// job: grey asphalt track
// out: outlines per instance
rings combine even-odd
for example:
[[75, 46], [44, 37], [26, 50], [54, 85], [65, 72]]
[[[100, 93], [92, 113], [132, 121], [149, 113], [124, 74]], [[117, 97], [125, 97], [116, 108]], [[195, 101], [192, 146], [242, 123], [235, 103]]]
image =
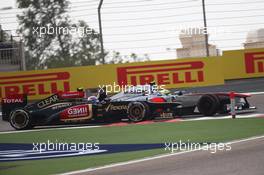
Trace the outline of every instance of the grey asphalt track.
[[213, 154], [209, 151], [198, 151], [182, 154], [156, 159], [135, 163], [113, 167], [98, 170], [89, 172], [77, 173], [79, 175], [112, 175], [116, 174], [123, 175], [264, 175], [264, 139], [263, 137], [259, 139], [243, 142], [231, 144], [231, 151], [219, 151]]

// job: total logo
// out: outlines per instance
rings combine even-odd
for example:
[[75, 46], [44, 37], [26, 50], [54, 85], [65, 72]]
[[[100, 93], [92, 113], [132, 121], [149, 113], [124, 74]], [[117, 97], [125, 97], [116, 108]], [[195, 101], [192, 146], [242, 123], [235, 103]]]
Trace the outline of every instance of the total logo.
[[23, 99], [12, 99], [4, 98], [3, 101], [3, 103], [7, 104], [10, 103], [23, 103]]

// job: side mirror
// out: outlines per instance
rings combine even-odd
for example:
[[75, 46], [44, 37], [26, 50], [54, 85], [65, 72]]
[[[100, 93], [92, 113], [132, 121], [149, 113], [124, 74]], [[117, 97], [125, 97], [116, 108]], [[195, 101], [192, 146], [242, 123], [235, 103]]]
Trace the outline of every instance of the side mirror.
[[107, 96], [104, 100], [104, 101], [109, 102], [112, 100], [108, 97]]

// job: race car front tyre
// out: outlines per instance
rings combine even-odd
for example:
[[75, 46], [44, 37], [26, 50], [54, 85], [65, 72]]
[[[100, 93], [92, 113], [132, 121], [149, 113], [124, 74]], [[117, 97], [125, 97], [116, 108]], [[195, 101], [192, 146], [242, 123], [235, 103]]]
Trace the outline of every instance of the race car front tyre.
[[146, 119], [149, 113], [149, 108], [147, 104], [143, 102], [132, 102], [130, 103], [129, 103], [127, 112], [128, 114], [128, 119], [133, 122], [138, 122], [142, 121]]
[[30, 115], [26, 111], [22, 109], [17, 109], [19, 110], [16, 110], [12, 112], [11, 111], [10, 118], [10, 122], [11, 126], [17, 130], [20, 130], [29, 129], [33, 127], [31, 124], [31, 120]]
[[206, 116], [212, 116], [216, 114], [216, 113], [219, 109], [220, 105], [220, 101], [218, 97], [216, 95], [212, 94], [206, 94], [204, 95], [200, 98], [198, 102], [197, 107], [200, 113]]

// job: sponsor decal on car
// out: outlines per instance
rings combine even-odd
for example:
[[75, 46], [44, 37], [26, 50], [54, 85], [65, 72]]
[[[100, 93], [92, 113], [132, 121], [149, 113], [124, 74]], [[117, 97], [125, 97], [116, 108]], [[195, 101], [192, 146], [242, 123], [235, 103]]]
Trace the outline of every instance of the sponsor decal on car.
[[66, 109], [60, 113], [60, 119], [63, 121], [82, 120], [86, 120], [91, 118], [92, 116], [92, 105], [90, 104], [83, 104], [85, 105], [80, 105], [71, 107]]
[[123, 110], [127, 110], [128, 108], [128, 106], [126, 105], [117, 105], [109, 104], [106, 109], [106, 111], [114, 111]]
[[49, 105], [58, 101], [59, 101], [58, 95], [56, 94], [54, 95], [53, 95], [50, 97], [43, 100], [38, 103], [37, 104], [38, 109], [39, 108], [43, 108]]
[[119, 67], [117, 68], [118, 82], [121, 85], [129, 84], [136, 85], [140, 84], [141, 85], [148, 84], [151, 82], [156, 81], [158, 85], [163, 84], [163, 85], [172, 84], [180, 84], [185, 83], [204, 82], [204, 63], [201, 61], [191, 61], [187, 62], [181, 62], [162, 64], [157, 64], [145, 65], [135, 66]]
[[14, 99], [4, 98], [3, 101], [3, 103], [7, 103], [5, 104], [12, 103], [23, 103], [23, 99]]
[[69, 108], [67, 111], [69, 117], [80, 116], [86, 116], [88, 113], [87, 106], [83, 106], [83, 107], [78, 106], [78, 107]]
[[72, 103], [68, 102], [70, 103], [60, 103], [52, 105], [52, 108], [50, 109], [55, 110], [67, 107], [72, 105]]
[[82, 90], [81, 92], [77, 91], [76, 92], [74, 91], [72, 92], [67, 92], [59, 93], [59, 97], [60, 99], [64, 99], [79, 98], [83, 98], [84, 97], [84, 93]]

